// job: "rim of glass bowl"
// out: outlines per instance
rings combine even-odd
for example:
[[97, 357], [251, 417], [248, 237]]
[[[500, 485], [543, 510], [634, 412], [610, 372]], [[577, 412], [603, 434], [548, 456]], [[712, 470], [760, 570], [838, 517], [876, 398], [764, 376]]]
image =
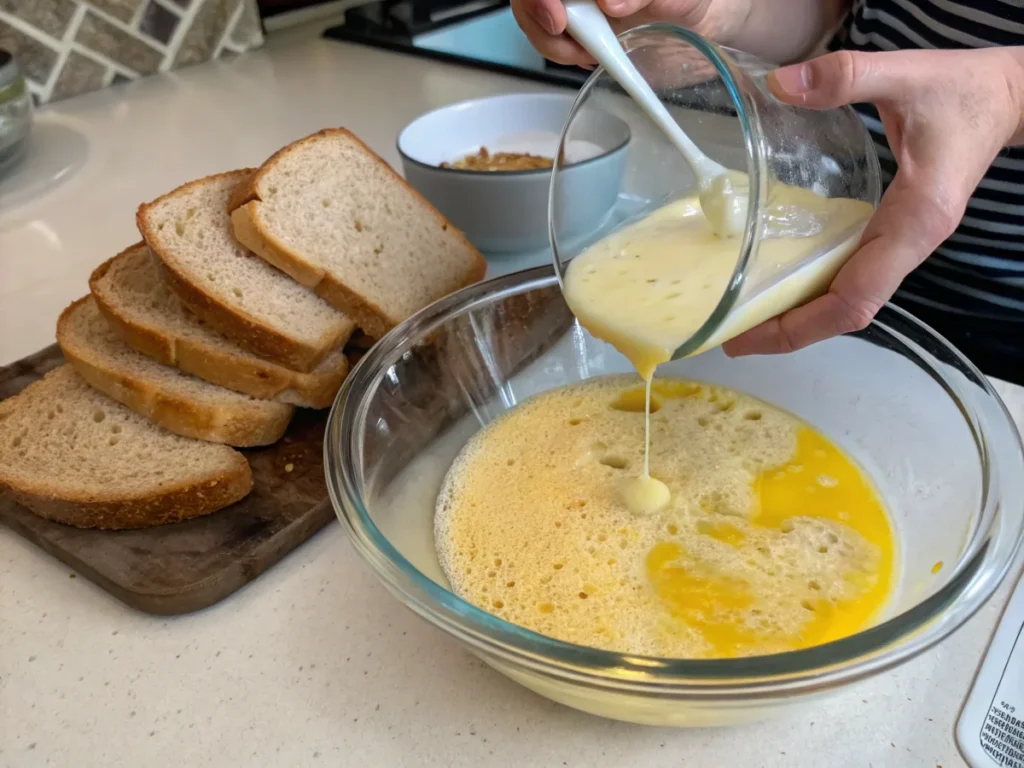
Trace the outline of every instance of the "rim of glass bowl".
[[[748, 212], [744, 235], [735, 269], [717, 305], [698, 330], [675, 351], [672, 359], [678, 359], [695, 351], [711, 337], [737, 302], [744, 282], [748, 265], [761, 240], [760, 215], [761, 200], [766, 198], [768, 173], [764, 150], [759, 139], [762, 134], [756, 108], [751, 99], [737, 84], [747, 76], [737, 68], [735, 74], [733, 64], [721, 47], [684, 28], [665, 23], [652, 23], [631, 29], [619, 35], [618, 39], [628, 53], [631, 40], [652, 33], [666, 33], [689, 45], [712, 64], [724, 83], [734, 106], [743, 135], [749, 179]], [[554, 220], [557, 173], [564, 168], [558, 160], [562, 153], [556, 152], [555, 162], [550, 173], [548, 204], [549, 241], [552, 249], [552, 261], [559, 286], [564, 289], [563, 270]], [[606, 71], [599, 65], [588, 78], [574, 100], [559, 138], [559, 148], [565, 144], [570, 126], [585, 101]]]
[[[899, 351], [929, 373], [957, 405], [975, 438], [982, 470], [982, 506], [974, 512], [975, 524], [971, 539], [948, 583], [924, 601], [872, 628], [827, 644], [775, 655], [726, 659], [676, 659], [629, 655], [562, 642], [503, 620], [471, 604], [431, 580], [408, 561], [379, 530], [365, 508], [356, 478], [363, 451], [361, 426], [368, 403], [391, 366], [414, 345], [454, 317], [501, 298], [558, 285], [550, 265], [472, 285], [422, 310], [379, 341], [347, 377], [328, 417], [324, 449], [325, 472], [331, 501], [354, 545], [389, 590], [416, 613], [472, 647], [549, 676], [599, 689], [661, 696], [726, 699], [809, 692], [860, 679], [893, 667], [933, 646], [963, 624], [986, 602], [1005, 576], [1024, 537], [1024, 526], [1019, 525], [1011, 541], [993, 541], [996, 511], [1007, 502], [994, 487], [1003, 471], [1024, 476], [1024, 449], [1010, 415], [984, 376], [943, 338], [900, 308], [888, 304], [884, 312], [894, 327], [877, 319], [871, 325], [896, 343]], [[1016, 468], [1000, 466], [1008, 457], [995, 455], [974, 407], [959, 396], [959, 385], [943, 376], [920, 352], [923, 348], [914, 335], [938, 347], [997, 404], [1016, 441]], [[997, 544], [995, 562], [984, 562], [991, 548]]]

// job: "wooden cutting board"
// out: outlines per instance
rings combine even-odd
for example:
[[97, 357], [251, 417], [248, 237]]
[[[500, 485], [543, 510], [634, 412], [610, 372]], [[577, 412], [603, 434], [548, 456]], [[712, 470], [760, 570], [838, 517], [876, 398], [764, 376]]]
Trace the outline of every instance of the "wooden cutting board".
[[[134, 608], [154, 614], [180, 614], [210, 606], [257, 577], [333, 519], [324, 476], [322, 444], [328, 412], [299, 409], [284, 438], [273, 446], [242, 451], [251, 465], [255, 487], [247, 498], [223, 510], [187, 522], [141, 530], [116, 532], [78, 529], [43, 520], [0, 494], [0, 521]], [[387, 432], [371, 434], [364, 447], [368, 464], [375, 464], [375, 452], [385, 452], [390, 458], [375, 470], [375, 482], [386, 482], [437, 436], [468, 412], [469, 407], [486, 409], [502, 390], [503, 382], [553, 346], [573, 327], [574, 319], [555, 284], [497, 300], [489, 310], [461, 314], [432, 335], [430, 342], [413, 346], [397, 359], [393, 373], [402, 383], [401, 391], [379, 398], [380, 420], [413, 413], [418, 430], [404, 425], [400, 442], [390, 439]], [[12, 396], [65, 360], [56, 344], [0, 370], [0, 400]], [[490, 283], [495, 292], [520, 278], [513, 276]], [[533, 277], [544, 277], [550, 270], [533, 270]]]
[[[323, 435], [328, 412], [299, 409], [284, 438], [273, 446], [243, 451], [251, 466], [255, 487], [245, 499], [219, 512], [186, 522], [140, 530], [116, 532], [78, 529], [41, 519], [5, 496], [0, 496], [0, 521], [130, 606], [152, 614], [182, 614], [210, 606], [241, 588], [325, 526], [334, 516], [325, 485], [323, 465]], [[0, 370], [0, 400], [13, 396], [65, 360], [56, 344]]]

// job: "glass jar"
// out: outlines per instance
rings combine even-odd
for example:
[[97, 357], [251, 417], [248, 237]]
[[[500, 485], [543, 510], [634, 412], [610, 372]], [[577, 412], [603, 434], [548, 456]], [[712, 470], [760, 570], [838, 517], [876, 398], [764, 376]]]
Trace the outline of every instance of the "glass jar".
[[[765, 80], [774, 66], [748, 54], [720, 47], [681, 27], [661, 24], [637, 28], [618, 37], [627, 55], [678, 124], [705, 154], [726, 168], [748, 174], [746, 227], [742, 237], [735, 237], [735, 258], [731, 274], [726, 270], [710, 301], [706, 318], [676, 350], [675, 358], [703, 351], [825, 291], [858, 242], [860, 233], [878, 202], [881, 189], [878, 161], [871, 138], [857, 114], [849, 107], [822, 111], [794, 107], [776, 100]], [[570, 226], [573, 203], [561, 151], [556, 158], [549, 192], [549, 221], [555, 268], [562, 286], [568, 262], [598, 241], [674, 201], [698, 195], [698, 181], [680, 152], [642, 108], [600, 67], [586, 81], [573, 106], [562, 134], [561, 144], [587, 139], [600, 113], [611, 113], [627, 123], [632, 134], [617, 208], [602, 227], [580, 237]], [[761, 247], [768, 239], [780, 236], [775, 226], [781, 209], [776, 203], [786, 186], [803, 188], [823, 197], [862, 201], [857, 222], [798, 258], [779, 258], [780, 246]]]
[[12, 55], [0, 48], [0, 173], [11, 164], [25, 151], [32, 122], [33, 104], [27, 85]]

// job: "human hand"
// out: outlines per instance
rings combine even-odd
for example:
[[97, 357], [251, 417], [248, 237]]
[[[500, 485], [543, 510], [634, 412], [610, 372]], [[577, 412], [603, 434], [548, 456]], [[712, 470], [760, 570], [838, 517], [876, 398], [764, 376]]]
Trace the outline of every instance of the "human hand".
[[[747, 8], [746, 0], [597, 0], [599, 6], [608, 18], [617, 35], [638, 25], [660, 21], [668, 21], [688, 28], [707, 38], [719, 39], [727, 35], [728, 29], [743, 20], [745, 14], [740, 7]], [[533, 45], [544, 57], [557, 63], [593, 67], [596, 62], [582, 47], [566, 34], [567, 16], [561, 0], [512, 0], [512, 9], [517, 22]]]
[[1021, 142], [1024, 101], [1024, 48], [990, 48], [971, 50], [940, 50], [869, 53], [842, 51], [774, 71], [768, 81], [776, 97], [789, 104], [822, 110], [856, 102], [872, 102], [877, 107], [892, 151], [899, 168], [864, 233], [858, 248], [838, 273], [827, 294], [764, 323], [723, 345], [729, 356], [788, 352], [840, 334], [865, 328], [907, 275], [953, 232], [963, 217], [968, 200], [998, 153], [1003, 147]]

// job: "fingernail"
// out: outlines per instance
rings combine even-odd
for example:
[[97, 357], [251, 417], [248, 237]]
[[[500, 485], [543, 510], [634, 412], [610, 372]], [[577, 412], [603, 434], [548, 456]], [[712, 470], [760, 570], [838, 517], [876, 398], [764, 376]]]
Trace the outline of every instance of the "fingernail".
[[539, 8], [537, 11], [537, 20], [548, 34], [555, 35], [557, 34], [553, 17], [545, 8]]
[[807, 93], [813, 89], [812, 68], [804, 63], [774, 70], [769, 76], [777, 90], [787, 94], [797, 95]]
[[627, 8], [628, 4], [625, 0], [608, 0], [605, 4], [606, 10], [613, 12], [621, 12]]

